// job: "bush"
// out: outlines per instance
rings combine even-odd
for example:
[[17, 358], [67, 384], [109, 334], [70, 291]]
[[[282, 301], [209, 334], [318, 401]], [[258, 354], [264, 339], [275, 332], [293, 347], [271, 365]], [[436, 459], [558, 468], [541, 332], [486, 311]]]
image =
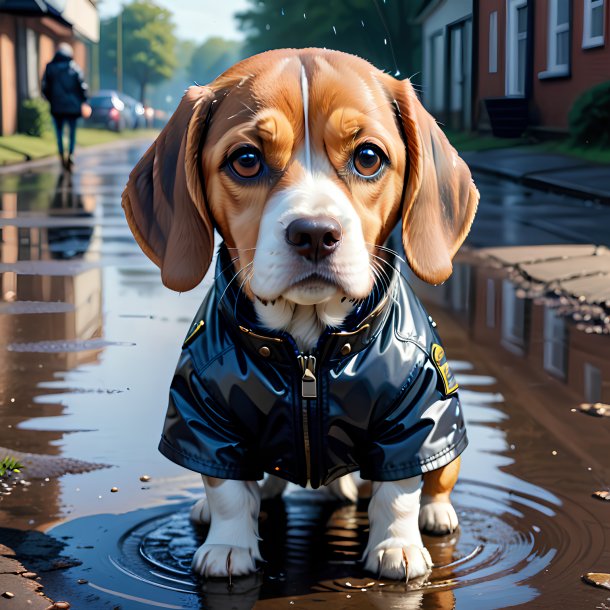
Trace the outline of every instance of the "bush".
[[20, 132], [33, 136], [41, 137], [46, 132], [51, 129], [51, 116], [48, 102], [40, 98], [24, 100], [21, 105], [18, 119]]
[[581, 145], [596, 146], [610, 146], [610, 81], [597, 85], [586, 91], [576, 100], [571, 109], [568, 117], [570, 133], [574, 143]]

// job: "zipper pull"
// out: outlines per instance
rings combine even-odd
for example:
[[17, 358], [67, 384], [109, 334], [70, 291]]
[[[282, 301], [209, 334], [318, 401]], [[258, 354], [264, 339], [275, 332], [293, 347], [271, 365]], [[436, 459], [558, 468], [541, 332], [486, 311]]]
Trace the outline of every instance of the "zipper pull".
[[303, 367], [302, 384], [302, 398], [317, 398], [317, 383], [315, 373], [316, 359], [312, 356], [304, 356], [301, 361], [302, 369]]

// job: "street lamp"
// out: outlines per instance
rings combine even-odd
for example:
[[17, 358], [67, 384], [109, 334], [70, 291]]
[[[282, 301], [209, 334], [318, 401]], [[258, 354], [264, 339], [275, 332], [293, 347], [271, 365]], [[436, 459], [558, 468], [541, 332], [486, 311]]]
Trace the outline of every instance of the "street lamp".
[[117, 17], [117, 88], [119, 92], [123, 92], [123, 70], [122, 31], [122, 27], [123, 5], [121, 5], [120, 11]]

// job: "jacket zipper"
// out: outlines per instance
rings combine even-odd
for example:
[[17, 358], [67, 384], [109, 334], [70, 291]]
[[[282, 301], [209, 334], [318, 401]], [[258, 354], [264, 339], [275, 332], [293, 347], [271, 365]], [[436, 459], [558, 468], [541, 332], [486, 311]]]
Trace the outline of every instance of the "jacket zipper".
[[307, 483], [309, 483], [311, 478], [311, 455], [309, 431], [309, 401], [317, 398], [316, 359], [314, 356], [301, 354], [298, 357], [302, 372], [301, 385], [301, 393], [302, 403], [301, 407], [302, 415], [302, 423], [304, 438], [304, 443], [306, 462], [306, 471]]

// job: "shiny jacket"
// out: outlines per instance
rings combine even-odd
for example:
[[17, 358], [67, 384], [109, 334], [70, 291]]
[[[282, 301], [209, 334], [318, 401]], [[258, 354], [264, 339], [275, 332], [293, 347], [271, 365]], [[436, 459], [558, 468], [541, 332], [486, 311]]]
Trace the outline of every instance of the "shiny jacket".
[[81, 116], [81, 104], [87, 100], [87, 86], [84, 81], [82, 72], [78, 65], [69, 57], [58, 51], [51, 62], [47, 63], [42, 83], [42, 92], [46, 99], [50, 102], [52, 115]]
[[390, 288], [380, 301], [367, 309], [357, 309], [340, 330], [326, 330], [312, 354], [301, 354], [291, 336], [258, 328], [251, 303], [234, 289], [233, 270], [226, 248], [221, 247], [217, 265], [217, 279], [199, 310], [187, 338], [171, 385], [168, 412], [159, 449], [166, 457], [187, 468], [217, 478], [258, 481], [267, 472], [304, 486], [309, 482], [314, 489], [356, 469], [363, 478], [380, 481], [405, 479], [442, 467], [456, 458], [468, 444], [455, 380], [448, 365], [432, 321], [397, 268]]

